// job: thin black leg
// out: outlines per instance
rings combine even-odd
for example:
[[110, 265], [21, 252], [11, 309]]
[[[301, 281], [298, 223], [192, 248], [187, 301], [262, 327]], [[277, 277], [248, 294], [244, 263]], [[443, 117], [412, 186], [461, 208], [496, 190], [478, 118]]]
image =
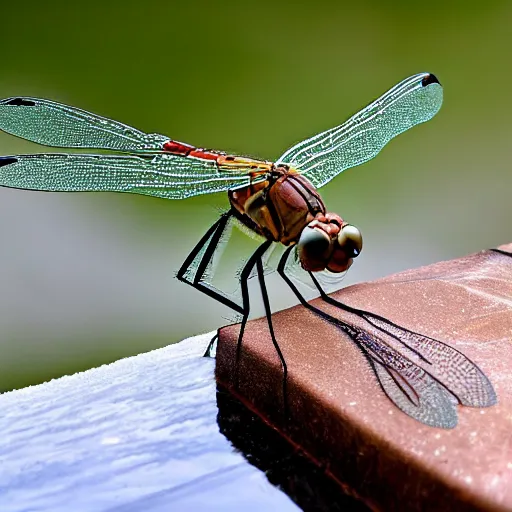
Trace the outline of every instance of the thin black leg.
[[[286, 263], [293, 248], [293, 245], [286, 250], [282, 256], [278, 266], [278, 272], [299, 300], [303, 306], [336, 326], [346, 333], [359, 347], [367, 356], [367, 352], [358, 340], [358, 330], [349, 324], [338, 319], [313, 306], [305, 299], [286, 273]], [[323, 301], [362, 318], [378, 330], [391, 337], [401, 343], [404, 344], [400, 338], [384, 328], [382, 324], [415, 334], [414, 332], [401, 327], [382, 316], [352, 307], [334, 299], [325, 292], [312, 272], [309, 272], [310, 277], [318, 290]], [[406, 346], [410, 350], [422, 360], [426, 361], [425, 357], [418, 351], [411, 347]]]
[[[343, 310], [356, 315], [365, 320], [375, 328], [389, 336], [404, 345], [405, 345], [403, 341], [400, 337], [393, 333], [393, 330], [397, 330], [417, 335], [420, 334], [400, 326], [378, 314], [352, 307], [331, 297], [325, 292], [312, 272], [308, 272], [313, 282], [320, 293], [320, 297], [324, 302], [337, 307]], [[428, 360], [417, 350], [407, 345], [406, 345], [408, 349], [423, 361], [428, 363]], [[390, 328], [389, 330], [383, 327], [385, 325]], [[425, 338], [429, 338], [427, 336], [421, 335]], [[438, 340], [434, 340], [440, 343]]]
[[[229, 212], [222, 215], [216, 223], [212, 225], [187, 257], [175, 276], [181, 281], [188, 284], [232, 309], [238, 313], [244, 314], [243, 306], [241, 306], [218, 291], [204, 283], [203, 279], [205, 272], [217, 249], [222, 236], [232, 214]], [[208, 245], [200, 261], [194, 277], [192, 281], [186, 277], [186, 273], [205, 245]]]
[[[242, 305], [238, 304], [207, 284], [204, 280], [204, 275], [218, 247], [224, 232], [232, 214], [228, 212], [221, 217], [205, 234], [187, 257], [177, 274], [177, 278], [234, 310], [242, 315], [242, 319], [237, 344], [235, 366], [236, 370], [235, 381], [235, 387], [238, 388], [239, 382], [239, 370], [243, 336], [250, 311], [250, 301], [248, 287], [248, 280], [254, 267], [271, 245], [272, 241], [265, 241], [251, 256], [245, 265], [240, 276], [240, 282], [242, 298]], [[187, 272], [206, 245], [206, 249], [197, 267], [195, 274], [192, 280], [186, 277]], [[210, 349], [217, 337], [217, 334], [211, 341], [206, 353], [208, 354]]]
[[283, 384], [282, 382], [283, 390], [283, 403], [285, 415], [285, 419], [287, 419], [289, 415], [287, 392], [287, 365], [275, 336], [272, 320], [272, 315], [267, 291], [265, 281], [262, 260], [260, 255], [256, 263], [257, 270], [266, 316], [270, 334], [272, 341], [282, 365], [283, 371]]
[[235, 365], [236, 370], [235, 381], [235, 387], [239, 388], [239, 371], [243, 337], [250, 310], [250, 302], [248, 288], [248, 281], [251, 272], [257, 262], [260, 261], [262, 256], [268, 249], [272, 243], [271, 241], [266, 241], [256, 249], [247, 262], [243, 269], [240, 278], [240, 282], [242, 295], [243, 311], [244, 309], [243, 316], [241, 323], [237, 345]]
[[[196, 245], [187, 257], [175, 276], [181, 281], [204, 293], [224, 305], [228, 306], [236, 312], [242, 314], [245, 319], [248, 315], [248, 294], [245, 294], [242, 307], [212, 287], [203, 282], [204, 274], [218, 247], [224, 232], [232, 214], [229, 212], [220, 217], [218, 221], [214, 223]], [[189, 280], [186, 276], [187, 271], [205, 246], [208, 245], [199, 263], [193, 279]], [[211, 350], [218, 337], [217, 333], [210, 342], [204, 356], [211, 356]]]
[[207, 357], [208, 358], [213, 357], [212, 352], [214, 345], [218, 338], [218, 332], [217, 332], [212, 339], [211, 339], [205, 352], [203, 355], [203, 357]]
[[489, 249], [493, 252], [494, 252], [511, 257], [512, 257], [512, 253], [510, 252], [505, 251], [500, 249], [494, 248], [493, 249]]
[[342, 320], [335, 318], [310, 304], [303, 296], [295, 285], [286, 273], [286, 263], [291, 252], [294, 248], [294, 246], [290, 246], [283, 254], [278, 265], [278, 273], [288, 285], [302, 305], [322, 318], [335, 325], [347, 334], [363, 351], [366, 356], [366, 351], [361, 346], [357, 339], [357, 330]]

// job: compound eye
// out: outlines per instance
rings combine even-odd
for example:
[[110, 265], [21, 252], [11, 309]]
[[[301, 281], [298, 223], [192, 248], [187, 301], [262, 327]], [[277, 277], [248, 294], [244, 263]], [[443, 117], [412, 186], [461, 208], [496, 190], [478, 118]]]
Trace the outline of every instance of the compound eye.
[[345, 225], [339, 233], [338, 236], [338, 243], [340, 247], [344, 250], [348, 258], [353, 258], [357, 257], [360, 253], [362, 249], [363, 244], [361, 232], [355, 226], [349, 225]]
[[304, 269], [310, 271], [320, 271], [325, 269], [333, 249], [333, 245], [331, 240], [327, 234], [323, 230], [316, 228], [306, 227], [302, 232], [297, 245], [298, 255]]

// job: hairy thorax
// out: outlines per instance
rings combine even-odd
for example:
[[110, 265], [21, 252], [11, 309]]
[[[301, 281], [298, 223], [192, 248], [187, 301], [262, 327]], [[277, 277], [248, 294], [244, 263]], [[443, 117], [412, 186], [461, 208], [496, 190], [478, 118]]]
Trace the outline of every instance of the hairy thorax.
[[287, 166], [283, 165], [274, 168], [269, 174], [267, 179], [253, 183], [245, 187], [229, 191], [229, 200], [236, 216], [241, 222], [259, 234], [270, 240], [282, 243], [286, 245], [297, 242], [303, 229], [319, 214], [325, 214], [325, 207], [321, 198], [312, 184], [306, 178]]

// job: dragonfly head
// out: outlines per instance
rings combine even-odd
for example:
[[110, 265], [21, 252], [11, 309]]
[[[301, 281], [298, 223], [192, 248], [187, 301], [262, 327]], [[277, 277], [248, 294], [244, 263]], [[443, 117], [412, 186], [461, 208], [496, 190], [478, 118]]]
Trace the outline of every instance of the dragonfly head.
[[321, 271], [326, 269], [335, 273], [344, 272], [352, 265], [353, 259], [359, 255], [362, 249], [362, 235], [356, 227], [344, 222], [338, 215], [328, 213], [317, 215], [303, 230], [297, 244], [298, 255], [303, 268], [308, 271]]

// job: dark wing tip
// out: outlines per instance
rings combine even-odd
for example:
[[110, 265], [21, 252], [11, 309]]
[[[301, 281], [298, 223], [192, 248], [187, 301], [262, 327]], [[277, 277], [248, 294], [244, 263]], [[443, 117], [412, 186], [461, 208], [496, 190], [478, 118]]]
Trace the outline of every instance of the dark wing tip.
[[0, 157], [0, 167], [16, 163], [18, 162], [18, 159], [14, 157], [8, 156], [3, 156], [5, 157]]
[[36, 104], [34, 101], [26, 98], [19, 97], [15, 97], [13, 98], [9, 98], [1, 101], [0, 104], [6, 105], [17, 106], [35, 106]]
[[431, 84], [437, 83], [437, 84], [441, 85], [438, 79], [435, 75], [430, 73], [422, 79], [422, 86], [425, 87]]

